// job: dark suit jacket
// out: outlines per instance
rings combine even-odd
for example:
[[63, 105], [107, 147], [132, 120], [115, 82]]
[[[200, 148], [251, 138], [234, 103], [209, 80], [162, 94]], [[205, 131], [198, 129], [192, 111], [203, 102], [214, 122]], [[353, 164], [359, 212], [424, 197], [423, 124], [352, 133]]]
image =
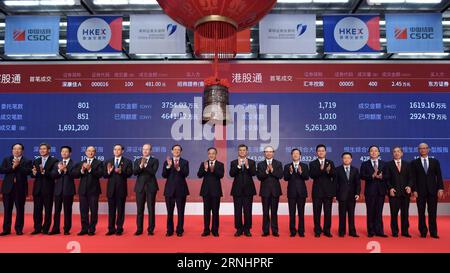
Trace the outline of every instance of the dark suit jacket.
[[336, 196], [338, 201], [346, 201], [350, 199], [354, 199], [355, 195], [360, 195], [361, 188], [361, 184], [359, 170], [355, 166], [350, 166], [350, 175], [348, 180], [347, 178], [344, 167], [345, 166], [341, 165], [336, 168], [336, 173], [335, 178], [336, 180], [337, 192]]
[[238, 159], [231, 161], [230, 172], [229, 170], [229, 175], [234, 178], [231, 191], [231, 196], [241, 197], [245, 197], [252, 196], [256, 195], [256, 190], [252, 176], [256, 175], [256, 164], [254, 160], [248, 159], [249, 165], [248, 169], [244, 167], [242, 168], [238, 168]]
[[55, 175], [53, 171], [59, 160], [52, 156], [49, 156], [45, 164], [44, 168], [45, 172], [42, 175], [40, 171], [40, 166], [42, 162], [42, 158], [40, 157], [33, 161], [33, 166], [37, 168], [37, 173], [35, 176], [31, 173], [31, 177], [35, 178], [33, 186], [33, 196], [42, 194], [49, 196], [53, 196], [54, 192], [55, 182]]
[[281, 162], [275, 159], [272, 159], [273, 172], [268, 174], [266, 172], [267, 164], [266, 160], [259, 162], [257, 166], [257, 178], [261, 181], [259, 195], [262, 197], [279, 197], [282, 193], [279, 179], [280, 180], [283, 176], [283, 166]]
[[390, 196], [389, 189], [395, 189], [396, 191], [395, 196], [409, 196], [404, 188], [408, 186], [412, 188], [412, 183], [410, 166], [407, 161], [401, 160], [401, 170], [399, 173], [395, 160], [393, 160], [386, 163], [385, 172], [385, 181], [387, 182], [388, 194]]
[[[18, 167], [14, 171], [12, 167], [13, 156], [9, 156], [4, 158], [0, 167], [0, 174], [4, 174], [3, 182], [2, 187], [2, 194], [10, 194], [14, 186], [20, 196], [27, 196], [28, 192], [28, 177], [31, 173], [32, 167], [32, 161], [22, 156]], [[14, 183], [14, 179], [17, 181]]]
[[133, 174], [133, 170], [132, 161], [122, 156], [118, 166], [123, 170], [120, 174], [115, 172], [113, 168], [112, 172], [108, 175], [107, 168], [109, 162], [113, 167], [115, 162], [115, 158], [110, 159], [104, 162], [104, 178], [108, 178], [107, 187], [107, 197], [110, 198], [117, 197], [121, 198], [125, 198], [128, 194], [127, 185], [128, 187], [127, 181], [129, 177]]
[[74, 183], [75, 178], [72, 172], [76, 165], [72, 158], [67, 164], [67, 172], [63, 173], [65, 172], [59, 173], [58, 170], [58, 164], [55, 164], [53, 172], [54, 174], [55, 179], [56, 177], [55, 184], [54, 195], [57, 196], [72, 196], [76, 194], [75, 185], [75, 181]]
[[186, 178], [189, 174], [189, 162], [181, 157], [179, 160], [180, 171], [175, 170], [174, 161], [172, 158], [172, 166], [167, 170], [167, 161], [164, 162], [163, 167], [162, 176], [167, 179], [166, 182], [164, 192], [164, 196], [169, 197], [185, 197], [190, 194], [187, 183]]
[[[310, 162], [309, 166], [310, 172], [310, 176], [313, 180], [312, 195], [313, 198], [321, 198], [332, 197], [336, 196], [336, 183], [334, 182], [335, 170], [334, 162], [325, 158], [325, 167], [322, 171], [320, 168], [320, 163], [319, 158], [315, 160]], [[330, 173], [325, 172], [328, 165], [328, 163], [331, 167]]]
[[84, 174], [81, 174], [82, 164], [87, 162], [87, 159], [84, 160], [76, 165], [72, 172], [75, 178], [80, 178], [80, 181], [78, 189], [78, 195], [101, 195], [100, 179], [104, 173], [104, 169], [103, 162], [95, 158], [94, 158], [91, 164], [91, 172], [87, 172], [86, 170]]
[[440, 164], [438, 160], [430, 157], [428, 157], [429, 161], [428, 171], [426, 174], [423, 167], [420, 156], [419, 158], [411, 162], [412, 177], [413, 185], [413, 190], [418, 193], [419, 197], [430, 196], [435, 196], [439, 190], [444, 189], [443, 179], [442, 176]]
[[156, 175], [159, 165], [159, 160], [151, 156], [147, 162], [147, 166], [141, 169], [140, 166], [141, 162], [141, 158], [136, 159], [134, 163], [133, 173], [137, 176], [136, 183], [134, 189], [135, 193], [139, 193], [143, 191], [146, 185], [148, 185], [149, 192], [156, 193], [159, 189], [156, 177]]
[[[294, 165], [293, 163], [287, 164], [284, 167], [284, 181], [288, 181], [287, 192], [287, 198], [305, 198], [308, 196], [306, 184], [305, 182], [309, 179], [309, 168], [307, 164], [300, 162], [301, 169], [303, 173], [295, 172]], [[294, 169], [294, 173], [290, 174], [290, 165]]]
[[208, 171], [205, 171], [203, 161], [200, 165], [197, 175], [200, 178], [204, 178], [202, 183], [200, 192], [200, 196], [207, 197], [205, 196], [216, 197], [223, 196], [221, 184], [221, 180], [224, 176], [224, 164], [221, 162], [216, 160], [214, 164], [214, 169], [212, 172], [210, 167], [208, 167]]
[[385, 173], [385, 167], [386, 163], [382, 160], [378, 160], [378, 170], [383, 172], [383, 179], [371, 178], [375, 170], [372, 165], [371, 159], [370, 159], [362, 163], [360, 170], [361, 179], [365, 181], [365, 196], [383, 196], [387, 194], [387, 187], [386, 183], [384, 179]]

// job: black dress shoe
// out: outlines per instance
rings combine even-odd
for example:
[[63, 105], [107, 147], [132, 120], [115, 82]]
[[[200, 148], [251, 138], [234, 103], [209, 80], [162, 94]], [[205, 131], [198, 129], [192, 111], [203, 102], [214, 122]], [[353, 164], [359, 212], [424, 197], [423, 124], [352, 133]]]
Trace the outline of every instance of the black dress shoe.
[[116, 231], [115, 235], [117, 236], [121, 236], [123, 233], [123, 231]]
[[133, 234], [136, 236], [142, 235], [143, 232], [141, 231], [137, 231]]
[[215, 237], [219, 237], [219, 233], [217, 232], [212, 232], [212, 235]]
[[299, 233], [300, 238], [301, 237], [305, 237], [305, 234], [303, 233]]
[[65, 231], [64, 234], [65, 235], [70, 235], [70, 232], [69, 231]]
[[209, 236], [210, 234], [210, 232], [204, 232], [200, 235], [203, 237]]
[[291, 232], [290, 235], [290, 237], [295, 237], [296, 235], [296, 233], [295, 232]]
[[169, 237], [173, 236], [173, 232], [167, 232], [165, 236], [168, 237]]
[[5, 236], [11, 234], [11, 232], [3, 231], [4, 232], [0, 233], [0, 236]]
[[399, 234], [396, 233], [392, 234], [392, 237], [398, 237], [398, 235]]
[[324, 237], [325, 236], [329, 238], [332, 238], [333, 237], [331, 233], [324, 233]]
[[421, 234], [420, 237], [422, 238], [426, 238], [427, 236], [427, 234]]
[[430, 235], [430, 236], [435, 239], [439, 239], [440, 238], [437, 234], [434, 234]]
[[252, 235], [250, 231], [245, 231], [244, 234], [246, 237], [251, 237]]
[[341, 234], [338, 234], [339, 237], [345, 237], [345, 234], [339, 233]]
[[376, 234], [377, 237], [385, 238], [389, 237], [385, 234]]
[[60, 234], [60, 231], [52, 231], [47, 234], [49, 235], [55, 235]]
[[113, 235], [117, 232], [113, 231], [109, 231], [104, 235], [109, 236]]
[[94, 231], [90, 231], [89, 233], [88, 231], [88, 236], [94, 236], [95, 234], [95, 232]]
[[266, 237], [269, 236], [269, 233], [264, 233], [263, 232], [262, 237]]
[[369, 239], [370, 238], [374, 237], [374, 234], [368, 234]]
[[154, 235], [154, 232], [153, 231], [149, 231], [148, 230], [147, 235], [152, 236]]
[[320, 233], [315, 233], [314, 237], [319, 238], [320, 237]]
[[403, 237], [409, 238], [413, 238], [412, 237], [409, 233], [406, 233], [401, 235]]
[[89, 233], [86, 231], [81, 231], [76, 235], [81, 236], [86, 235]]
[[48, 230], [44, 230], [43, 232], [42, 230], [42, 234], [48, 235], [49, 233], [49, 231]]
[[275, 237], [279, 237], [279, 233], [277, 232], [275, 232], [271, 234]]
[[179, 232], [176, 233], [177, 237], [182, 237], [183, 235], [183, 233]]
[[32, 232], [31, 235], [34, 235], [41, 234], [41, 231], [36, 231], [36, 230]]
[[238, 237], [242, 235], [244, 233], [241, 231], [236, 231], [234, 235], [236, 237]]
[[355, 233], [351, 233], [348, 235], [355, 238], [359, 238], [359, 235]]
[[16, 235], [21, 236], [24, 234], [22, 231], [16, 231]]

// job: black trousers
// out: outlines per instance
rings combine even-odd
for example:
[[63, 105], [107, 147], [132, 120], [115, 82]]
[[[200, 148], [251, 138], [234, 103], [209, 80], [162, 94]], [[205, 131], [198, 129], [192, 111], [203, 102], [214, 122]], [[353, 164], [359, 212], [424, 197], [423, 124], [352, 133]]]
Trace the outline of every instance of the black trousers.
[[70, 232], [72, 225], [72, 208], [74, 197], [73, 195], [61, 195], [59, 196], [54, 196], [54, 203], [55, 207], [54, 218], [54, 222], [53, 226], [52, 231], [59, 232], [60, 232], [60, 226], [61, 212], [64, 207], [64, 227], [63, 225], [64, 232]]
[[98, 209], [99, 195], [79, 195], [80, 207], [81, 221], [82, 231], [95, 232], [96, 230], [96, 225], [98, 221]]
[[[239, 231], [249, 231], [252, 227], [252, 212], [253, 196], [233, 196], [234, 210], [234, 216], [235, 228]], [[244, 220], [243, 222], [242, 215], [244, 215]]]
[[3, 224], [3, 232], [11, 232], [12, 218], [13, 207], [16, 206], [15, 232], [22, 232], [24, 225], [24, 210], [26, 199], [26, 195], [18, 193], [14, 186], [12, 190], [9, 194], [3, 194], [4, 215]]
[[125, 218], [125, 211], [126, 197], [112, 196], [114, 197], [108, 197], [108, 231], [113, 232], [123, 232], [123, 226]]
[[383, 220], [382, 217], [385, 196], [378, 195], [376, 196], [366, 196], [365, 203], [366, 201], [367, 217], [367, 227], [368, 235], [379, 235], [384, 234]]
[[300, 197], [296, 197], [298, 198], [288, 198], [289, 216], [289, 224], [290, 232], [294, 233], [295, 231], [296, 233], [296, 209], [298, 213], [298, 224], [297, 229], [299, 234], [304, 234], [305, 230], [304, 215], [304, 213], [306, 198]]
[[[218, 233], [219, 227], [219, 218], [220, 200], [221, 196], [203, 196], [204, 222], [204, 232], [208, 233], [211, 231], [214, 233]], [[211, 215], [212, 217], [212, 224], [211, 221]]]
[[[332, 197], [314, 198], [313, 196], [313, 210], [314, 226], [314, 230], [315, 234], [321, 234], [322, 232], [327, 234], [330, 233], [331, 227], [332, 202], [333, 198]], [[321, 216], [322, 208], [323, 206], [324, 216], [324, 223], [323, 228], [322, 230], [321, 223]]]
[[168, 214], [167, 217], [167, 233], [173, 233], [174, 231], [174, 214], [175, 204], [177, 208], [177, 215], [178, 219], [176, 229], [176, 233], [183, 233], [184, 231], [184, 217], [186, 201], [186, 196], [180, 197], [170, 197], [166, 196], [165, 199]]
[[[53, 195], [46, 195], [41, 194], [37, 195], [33, 195], [34, 211], [33, 209], [34, 230], [39, 232], [43, 231], [45, 233], [49, 232], [51, 225], [52, 216], [53, 202]], [[44, 217], [42, 216], [44, 211]]]
[[270, 229], [271, 227], [272, 233], [278, 233], [278, 213], [279, 197], [269, 196], [271, 197], [261, 197], [263, 213], [263, 223], [262, 227], [263, 233], [269, 233], [269, 227]]
[[398, 234], [399, 232], [398, 221], [398, 216], [399, 210], [401, 213], [401, 233], [404, 234], [408, 234], [409, 224], [409, 210], [410, 200], [409, 196], [401, 196], [391, 197], [390, 195], [389, 199], [391, 219], [391, 228], [392, 234]]
[[341, 235], [345, 235], [346, 231], [346, 219], [348, 216], [348, 220], [349, 234], [356, 234], [355, 221], [355, 211], [356, 201], [354, 198], [354, 196], [350, 196], [347, 200], [339, 201], [338, 205], [339, 217], [339, 234]]
[[147, 201], [148, 219], [148, 227], [147, 232], [153, 232], [155, 227], [155, 214], [156, 192], [151, 192], [145, 187], [142, 192], [137, 192], [136, 194], [137, 214], [137, 218], [136, 222], [137, 226], [137, 231], [143, 232], [143, 227], [145, 207]]
[[416, 201], [418, 210], [419, 222], [419, 230], [421, 234], [427, 234], [428, 230], [426, 223], [425, 211], [427, 208], [428, 213], [428, 217], [429, 231], [431, 235], [437, 235], [437, 223], [436, 219], [437, 215], [437, 195], [433, 196], [419, 196]]

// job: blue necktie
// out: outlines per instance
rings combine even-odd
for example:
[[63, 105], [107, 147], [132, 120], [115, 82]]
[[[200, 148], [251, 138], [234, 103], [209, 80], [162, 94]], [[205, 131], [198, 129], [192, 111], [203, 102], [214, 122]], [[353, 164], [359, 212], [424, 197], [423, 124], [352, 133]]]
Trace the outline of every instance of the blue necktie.
[[115, 168], [118, 168], [119, 166], [119, 159], [116, 159], [115, 166]]
[[428, 171], [428, 167], [427, 160], [425, 159], [423, 159], [423, 166], [426, 174]]

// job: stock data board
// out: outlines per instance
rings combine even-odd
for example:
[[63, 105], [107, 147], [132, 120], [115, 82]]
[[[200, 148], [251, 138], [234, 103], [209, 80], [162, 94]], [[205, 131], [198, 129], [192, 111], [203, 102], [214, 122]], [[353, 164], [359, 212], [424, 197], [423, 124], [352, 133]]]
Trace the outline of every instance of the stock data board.
[[[276, 157], [284, 163], [289, 162], [291, 148], [301, 148], [303, 162], [314, 160], [316, 144], [322, 143], [328, 146], [328, 157], [339, 164], [341, 152], [352, 151], [355, 167], [368, 158], [368, 147], [374, 144], [380, 147], [382, 159], [390, 160], [392, 146], [402, 146], [406, 160], [413, 160], [417, 155], [417, 145], [423, 141], [429, 144], [432, 155], [440, 160], [445, 178], [450, 178], [450, 158], [448, 150], [450, 145], [449, 109], [450, 103], [450, 63], [379, 62], [233, 62], [221, 65], [220, 75], [230, 81], [230, 120], [225, 128], [201, 124], [203, 82], [212, 72], [212, 64], [205, 62], [152, 62], [4, 63], [0, 65], [0, 156], [8, 156], [12, 143], [21, 142], [26, 146], [25, 155], [31, 158], [37, 156], [39, 143], [48, 142], [52, 147], [52, 154], [58, 156], [61, 145], [73, 146], [72, 158], [78, 161], [83, 160], [85, 147], [91, 145], [97, 147], [97, 157], [102, 160], [112, 158], [112, 146], [117, 143], [125, 145], [125, 156], [133, 159], [140, 156], [143, 143], [153, 144], [153, 155], [162, 162], [169, 155], [172, 144], [179, 143], [183, 146], [183, 156], [190, 161], [189, 186], [191, 190], [190, 201], [199, 201], [200, 180], [195, 177], [199, 166], [206, 158], [206, 149], [211, 146], [219, 147], [219, 159], [229, 164], [237, 155], [236, 146], [242, 143], [249, 145], [249, 156], [258, 161], [263, 159], [262, 148], [268, 144], [276, 148]], [[225, 201], [230, 201], [231, 178], [226, 176], [223, 182]], [[164, 184], [159, 170], [159, 183]], [[131, 179], [130, 190], [134, 183]]]

